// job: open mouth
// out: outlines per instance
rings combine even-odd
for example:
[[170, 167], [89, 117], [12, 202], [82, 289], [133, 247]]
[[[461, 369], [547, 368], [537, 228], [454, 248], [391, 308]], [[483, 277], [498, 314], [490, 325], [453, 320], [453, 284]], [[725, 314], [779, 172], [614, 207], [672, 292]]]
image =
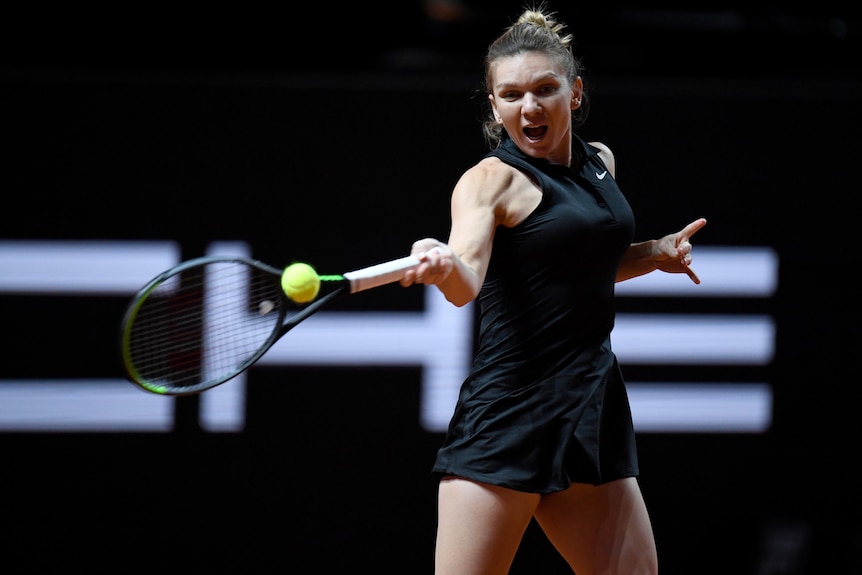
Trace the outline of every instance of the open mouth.
[[546, 133], [548, 129], [547, 126], [542, 126], [538, 127], [528, 127], [523, 129], [524, 134], [531, 140], [536, 140], [542, 138]]

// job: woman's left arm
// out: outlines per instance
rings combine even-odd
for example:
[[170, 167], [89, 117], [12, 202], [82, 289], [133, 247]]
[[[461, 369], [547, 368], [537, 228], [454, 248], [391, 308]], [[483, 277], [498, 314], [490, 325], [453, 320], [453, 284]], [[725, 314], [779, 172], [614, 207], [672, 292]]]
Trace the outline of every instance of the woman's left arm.
[[657, 269], [669, 273], [686, 273], [694, 283], [699, 284], [700, 280], [697, 275], [690, 267], [692, 260], [691, 252], [692, 248], [691, 237], [706, 224], [706, 218], [698, 218], [676, 233], [669, 234], [659, 239], [633, 243], [624, 254], [619, 266], [616, 277], [617, 282], [640, 276], [651, 272]]

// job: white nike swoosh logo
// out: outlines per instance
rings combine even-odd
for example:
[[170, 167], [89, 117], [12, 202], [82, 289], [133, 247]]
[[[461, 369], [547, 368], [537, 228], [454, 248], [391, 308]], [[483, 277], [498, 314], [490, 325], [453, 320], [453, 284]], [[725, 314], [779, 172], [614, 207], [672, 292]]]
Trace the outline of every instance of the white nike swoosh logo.
[[596, 176], [599, 180], [603, 180], [604, 178], [607, 174], [608, 173], [607, 170], [606, 170], [601, 173], [596, 172]]

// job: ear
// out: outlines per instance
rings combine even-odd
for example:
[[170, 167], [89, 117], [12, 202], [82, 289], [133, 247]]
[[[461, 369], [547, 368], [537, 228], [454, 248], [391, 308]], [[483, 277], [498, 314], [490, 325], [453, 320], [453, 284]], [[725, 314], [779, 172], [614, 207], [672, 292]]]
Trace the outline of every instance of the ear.
[[571, 109], [574, 110], [578, 109], [581, 105], [583, 94], [583, 83], [582, 79], [579, 75], [575, 81], [572, 91]]
[[502, 119], [498, 112], [493, 94], [489, 94], [488, 97], [492, 110], [493, 115], [497, 123], [502, 124]]

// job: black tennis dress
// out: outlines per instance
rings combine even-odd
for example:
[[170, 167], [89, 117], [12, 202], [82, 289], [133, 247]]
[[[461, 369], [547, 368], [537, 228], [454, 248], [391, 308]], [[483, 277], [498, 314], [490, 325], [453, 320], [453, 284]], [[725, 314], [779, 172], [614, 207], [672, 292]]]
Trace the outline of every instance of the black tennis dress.
[[540, 205], [518, 226], [496, 230], [489, 270], [477, 300], [480, 315], [478, 339], [471, 371], [462, 385], [456, 408], [432, 470], [435, 475], [453, 475], [527, 492], [548, 493], [566, 489], [572, 482], [598, 484], [639, 474], [634, 429], [624, 381], [609, 339], [614, 323], [614, 283], [620, 258], [634, 239], [633, 211], [593, 147], [574, 135], [572, 149], [580, 167], [575, 169], [524, 155], [508, 137], [489, 154], [530, 175], [544, 191]]

